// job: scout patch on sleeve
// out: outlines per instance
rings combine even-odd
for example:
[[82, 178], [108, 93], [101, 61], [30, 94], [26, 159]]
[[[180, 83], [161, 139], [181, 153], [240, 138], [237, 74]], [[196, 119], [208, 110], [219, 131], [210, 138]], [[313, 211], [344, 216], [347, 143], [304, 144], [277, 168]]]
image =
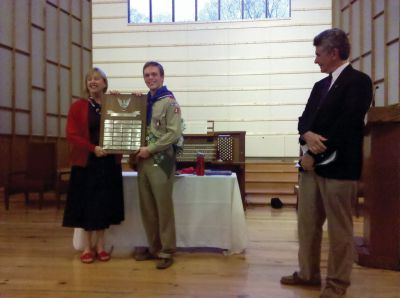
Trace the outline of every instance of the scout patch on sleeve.
[[180, 107], [178, 103], [175, 99], [176, 98], [171, 98], [169, 99], [170, 105], [170, 106], [174, 107], [174, 113], [180, 113], [181, 109], [180, 111]]

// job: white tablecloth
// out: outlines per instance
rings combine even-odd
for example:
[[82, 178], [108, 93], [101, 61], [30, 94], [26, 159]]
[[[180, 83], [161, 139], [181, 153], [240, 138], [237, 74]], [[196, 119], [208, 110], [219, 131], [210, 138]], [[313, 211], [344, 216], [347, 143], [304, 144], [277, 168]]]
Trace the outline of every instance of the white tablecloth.
[[[240, 253], [245, 250], [247, 243], [247, 231], [239, 187], [235, 173], [230, 176], [198, 176], [188, 175], [176, 176], [174, 186], [173, 196], [175, 215], [177, 247], [208, 247], [225, 249], [232, 253]], [[123, 176], [125, 211], [125, 219], [120, 225], [112, 226], [106, 231], [106, 247], [114, 247], [114, 253], [121, 254], [133, 253], [135, 247], [147, 246], [147, 241], [143, 227], [139, 208], [137, 174], [136, 172], [124, 172]], [[73, 248], [83, 250], [83, 229], [74, 229]]]

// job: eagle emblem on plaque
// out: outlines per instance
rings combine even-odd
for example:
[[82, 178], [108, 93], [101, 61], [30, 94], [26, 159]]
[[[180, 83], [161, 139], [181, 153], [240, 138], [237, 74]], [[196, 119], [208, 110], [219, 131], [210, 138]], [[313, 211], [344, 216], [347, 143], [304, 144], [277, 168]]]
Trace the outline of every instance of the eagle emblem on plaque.
[[119, 104], [119, 105], [123, 111], [126, 111], [130, 103], [131, 99], [132, 98], [127, 97], [122, 99], [118, 97], [117, 99]]

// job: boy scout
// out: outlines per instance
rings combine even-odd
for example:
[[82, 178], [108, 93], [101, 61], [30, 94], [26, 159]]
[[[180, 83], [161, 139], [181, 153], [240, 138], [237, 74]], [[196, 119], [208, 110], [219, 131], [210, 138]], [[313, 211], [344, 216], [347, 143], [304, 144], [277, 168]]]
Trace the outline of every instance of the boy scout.
[[173, 262], [172, 255], [176, 247], [175, 225], [172, 195], [176, 156], [174, 146], [181, 136], [181, 115], [180, 108], [173, 95], [163, 84], [164, 78], [164, 71], [162, 65], [157, 62], [149, 61], [143, 66], [143, 76], [149, 91], [147, 95], [147, 127], [146, 134], [147, 146], [140, 148], [137, 154], [138, 162], [138, 177], [141, 214], [149, 245], [148, 249], [135, 255], [135, 260], [140, 261], [155, 259], [159, 259], [156, 269], [165, 269], [171, 266]]

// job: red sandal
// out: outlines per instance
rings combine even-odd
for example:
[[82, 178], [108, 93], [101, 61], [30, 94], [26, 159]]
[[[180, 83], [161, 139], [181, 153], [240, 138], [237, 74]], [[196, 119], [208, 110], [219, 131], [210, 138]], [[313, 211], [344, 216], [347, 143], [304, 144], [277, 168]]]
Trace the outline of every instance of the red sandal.
[[110, 254], [103, 250], [99, 252], [97, 252], [97, 258], [100, 262], [101, 261], [105, 262], [110, 260], [111, 258]]
[[91, 252], [85, 252], [87, 253], [82, 253], [80, 257], [81, 262], [86, 264], [93, 263], [94, 261], [94, 254]]

